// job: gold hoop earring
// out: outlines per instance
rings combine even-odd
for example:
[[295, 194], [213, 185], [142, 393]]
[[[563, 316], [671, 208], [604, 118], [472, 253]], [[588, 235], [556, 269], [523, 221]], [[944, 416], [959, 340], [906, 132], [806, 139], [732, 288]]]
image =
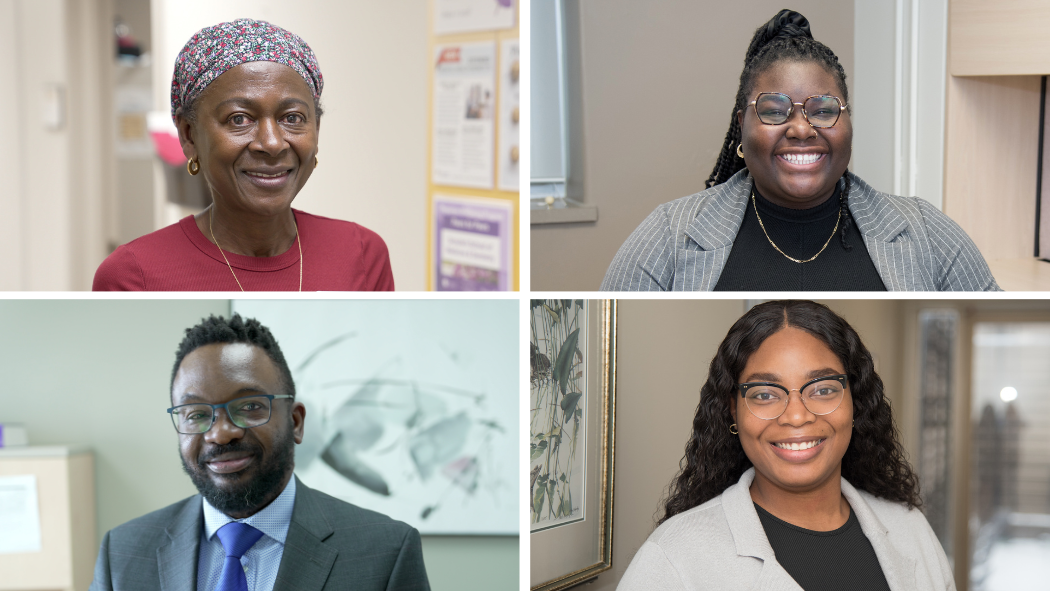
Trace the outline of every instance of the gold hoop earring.
[[314, 168], [316, 168], [318, 166], [319, 162], [317, 157], [315, 154], [314, 163]]
[[744, 155], [742, 151], [742, 141], [738, 146], [736, 150], [737, 156], [744, 159]]
[[199, 160], [196, 156], [189, 159], [186, 166], [188, 173], [193, 176], [198, 175], [200, 168]]
[[735, 424], [730, 425], [729, 430], [731, 434], [737, 435], [740, 431], [733, 429], [737, 428], [737, 424], [733, 423]]

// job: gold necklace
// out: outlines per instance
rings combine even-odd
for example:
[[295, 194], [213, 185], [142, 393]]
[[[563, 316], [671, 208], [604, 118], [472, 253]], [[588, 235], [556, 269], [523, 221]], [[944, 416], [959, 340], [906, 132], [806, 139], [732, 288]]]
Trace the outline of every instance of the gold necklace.
[[[241, 291], [245, 291], [223, 251], [216, 240], [213, 228], [214, 206], [209, 210], [209, 228], [214, 242], [219, 249], [222, 256]], [[301, 243], [298, 232], [297, 223], [294, 222], [294, 213], [293, 216], [293, 222], [296, 228], [296, 242], [299, 249], [300, 259], [299, 292], [302, 292], [303, 264], [303, 260], [301, 247]]]
[[826, 248], [837, 231], [839, 223], [839, 219], [837, 218], [835, 226], [831, 235], [822, 248], [811, 258], [804, 260], [799, 260], [792, 257], [783, 252], [772, 240], [769, 236], [765, 228], [757, 209], [757, 204], [755, 198], [754, 188], [752, 188], [751, 198], [754, 205], [757, 219], [767, 239], [774, 249], [785, 257], [794, 262], [799, 264], [811, 262], [817, 258]]

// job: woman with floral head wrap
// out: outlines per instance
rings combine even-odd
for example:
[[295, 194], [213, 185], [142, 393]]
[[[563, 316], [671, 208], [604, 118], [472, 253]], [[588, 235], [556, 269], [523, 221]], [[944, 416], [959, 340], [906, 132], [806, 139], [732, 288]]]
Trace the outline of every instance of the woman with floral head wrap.
[[290, 207], [316, 166], [323, 80], [315, 54], [300, 37], [264, 21], [241, 19], [202, 29], [190, 39], [177, 57], [171, 88], [171, 111], [191, 175], [202, 174], [210, 189], [212, 204], [199, 214], [120, 246], [96, 271], [93, 290], [214, 291], [393, 290], [393, 279], [386, 245], [377, 234], [357, 224], [308, 214]]

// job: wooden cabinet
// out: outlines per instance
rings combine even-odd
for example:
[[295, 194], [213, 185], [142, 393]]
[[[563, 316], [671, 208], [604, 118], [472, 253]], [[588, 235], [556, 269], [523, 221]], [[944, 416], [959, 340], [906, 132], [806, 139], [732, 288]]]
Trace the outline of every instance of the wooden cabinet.
[[1050, 3], [1038, 0], [952, 0], [949, 6], [948, 74], [946, 99], [944, 211], [969, 234], [988, 261], [997, 280], [1005, 290], [1050, 290], [1050, 263], [1038, 262], [1035, 256], [1036, 182], [1038, 171], [1041, 76], [1050, 73]]
[[0, 448], [0, 476], [35, 475], [40, 519], [41, 551], [30, 553], [0, 554], [0, 591], [54, 590], [71, 591], [86, 591], [91, 583], [98, 546], [96, 530], [94, 469], [93, 454], [84, 448], [62, 446]]

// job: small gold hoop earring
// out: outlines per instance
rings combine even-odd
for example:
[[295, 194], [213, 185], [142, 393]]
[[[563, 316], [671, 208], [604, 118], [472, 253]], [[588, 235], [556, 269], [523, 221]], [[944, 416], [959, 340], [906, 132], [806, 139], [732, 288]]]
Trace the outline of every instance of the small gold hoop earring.
[[319, 162], [317, 157], [315, 154], [314, 162], [314, 166], [315, 168], [318, 166]]
[[736, 150], [737, 156], [744, 159], [744, 155], [742, 151], [742, 141], [738, 146]]
[[187, 161], [187, 172], [191, 175], [197, 175], [200, 169], [199, 161], [196, 156]]
[[736, 435], [740, 432], [737, 430], [733, 430], [737, 428], [737, 424], [733, 423], [735, 424], [730, 425], [729, 430], [732, 434]]

